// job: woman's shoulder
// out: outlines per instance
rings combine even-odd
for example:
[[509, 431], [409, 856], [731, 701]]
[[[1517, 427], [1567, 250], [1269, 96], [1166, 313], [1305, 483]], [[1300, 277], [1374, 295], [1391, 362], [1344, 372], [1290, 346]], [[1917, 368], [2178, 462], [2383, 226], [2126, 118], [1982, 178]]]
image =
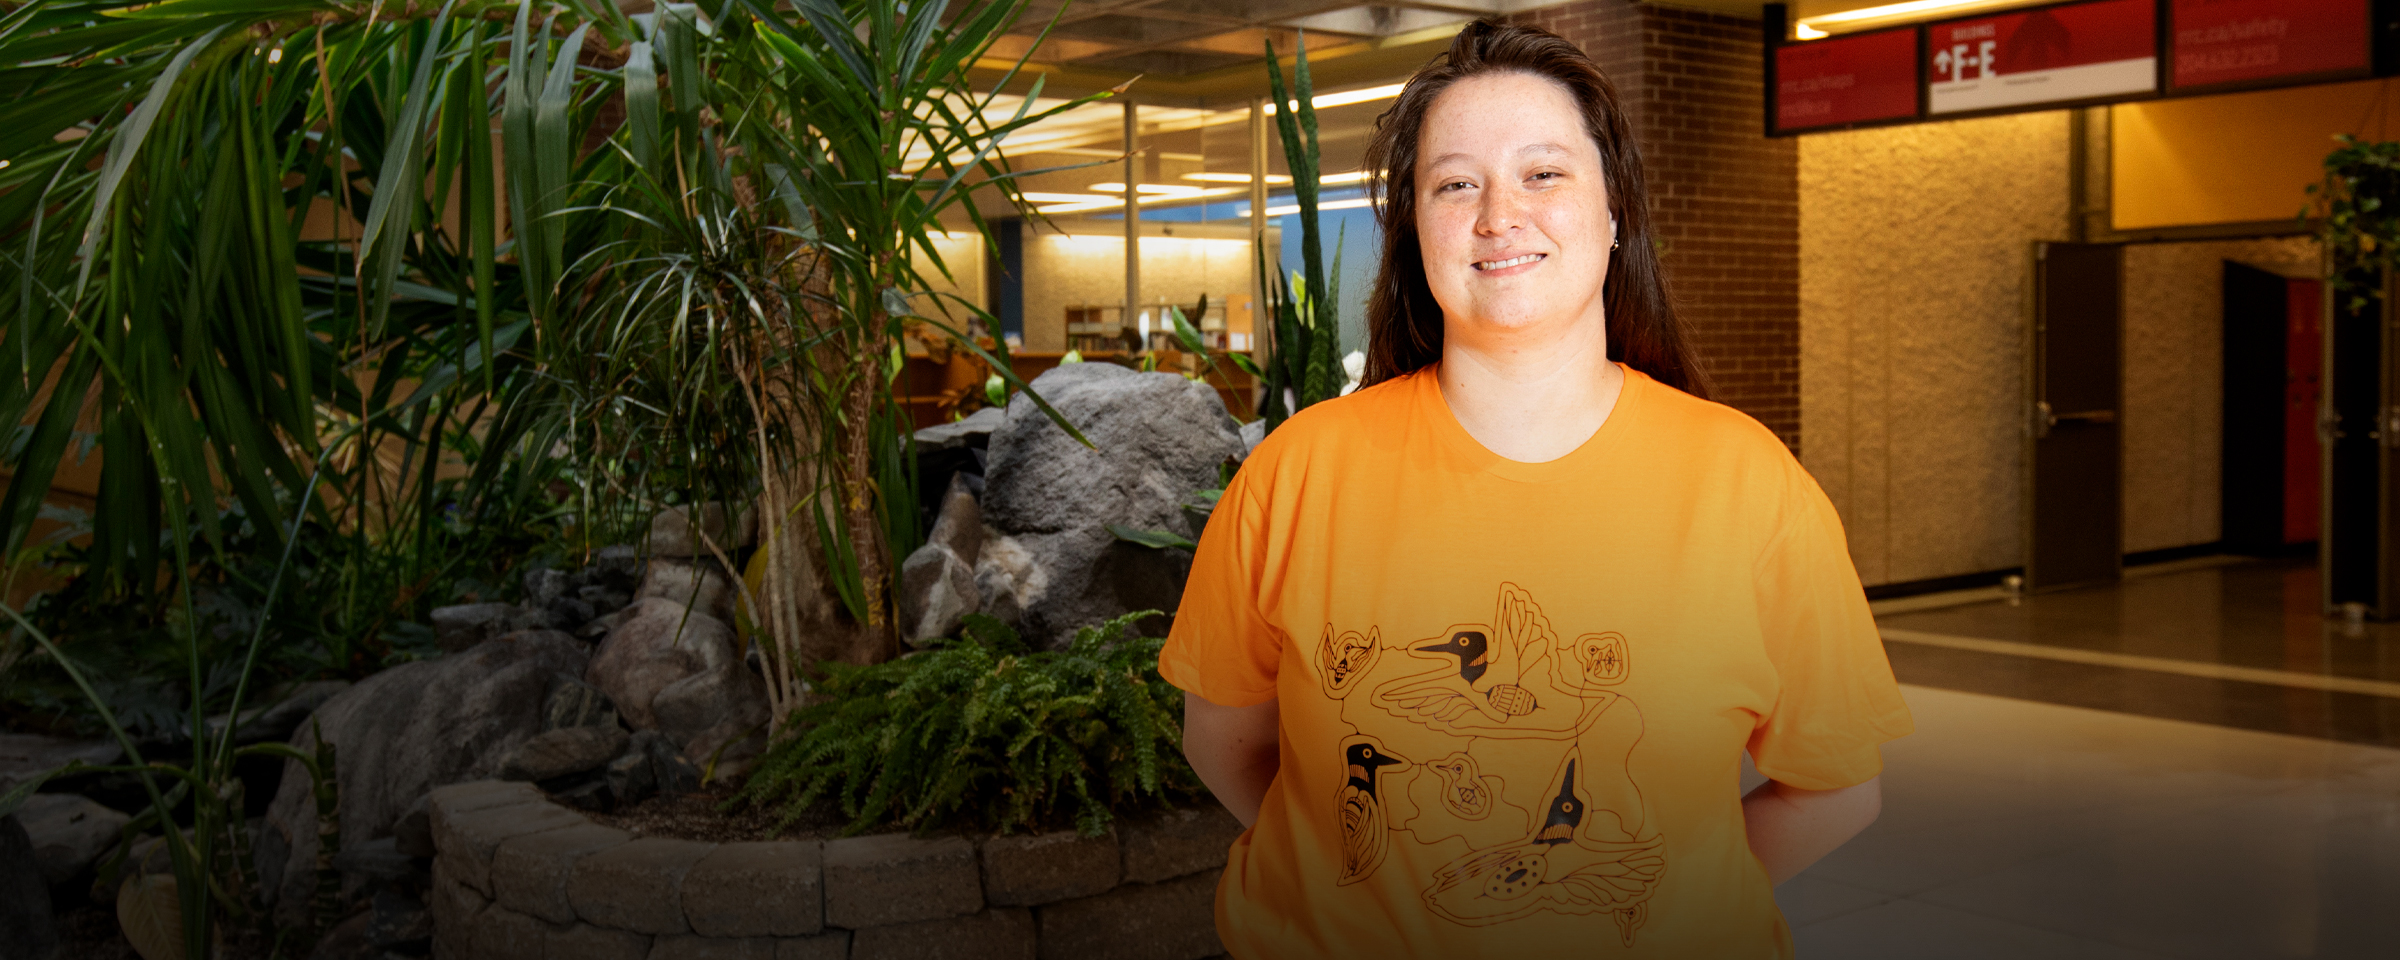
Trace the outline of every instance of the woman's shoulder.
[[1379, 431], [1403, 425], [1413, 403], [1414, 378], [1429, 374], [1421, 372], [1404, 375], [1339, 396], [1315, 403], [1289, 416], [1266, 437], [1253, 452], [1254, 457], [1284, 458], [1325, 452], [1370, 439]]
[[1720, 401], [1700, 398], [1635, 370], [1642, 392], [1642, 412], [1639, 417], [1647, 427], [1664, 433], [1673, 443], [1706, 453], [1779, 462], [1793, 459], [1784, 441], [1752, 415]]

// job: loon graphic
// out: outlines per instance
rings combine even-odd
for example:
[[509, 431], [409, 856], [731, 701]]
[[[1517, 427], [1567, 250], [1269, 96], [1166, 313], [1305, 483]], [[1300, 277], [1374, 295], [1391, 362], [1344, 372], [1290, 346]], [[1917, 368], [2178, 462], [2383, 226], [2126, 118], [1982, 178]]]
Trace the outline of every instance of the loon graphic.
[[1365, 878], [1380, 864], [1389, 842], [1382, 800], [1378, 793], [1380, 768], [1407, 763], [1403, 759], [1390, 755], [1370, 742], [1358, 741], [1345, 745], [1346, 780], [1339, 793], [1337, 820], [1341, 829], [1343, 865], [1339, 883], [1345, 885]]

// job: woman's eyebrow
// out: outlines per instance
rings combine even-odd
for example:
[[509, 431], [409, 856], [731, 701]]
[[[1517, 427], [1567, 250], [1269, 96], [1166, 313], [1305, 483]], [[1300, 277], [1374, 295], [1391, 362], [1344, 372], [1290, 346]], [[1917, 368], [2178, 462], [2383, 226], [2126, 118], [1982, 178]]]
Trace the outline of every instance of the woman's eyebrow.
[[[1535, 154], [1572, 153], [1566, 148], [1553, 142], [1538, 142], [1526, 145], [1516, 150], [1519, 156]], [[1445, 163], [1456, 161], [1472, 162], [1475, 158], [1466, 152], [1450, 152], [1423, 161], [1423, 166], [1427, 168], [1437, 167]]]

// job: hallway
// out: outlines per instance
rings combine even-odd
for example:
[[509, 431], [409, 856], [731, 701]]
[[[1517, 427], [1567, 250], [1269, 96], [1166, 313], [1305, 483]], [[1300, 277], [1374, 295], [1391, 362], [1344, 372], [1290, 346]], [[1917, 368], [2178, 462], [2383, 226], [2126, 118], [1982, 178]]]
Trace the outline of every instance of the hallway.
[[2209, 559], [2134, 570], [2122, 584], [2013, 600], [1997, 590], [1883, 602], [1877, 612], [1919, 731], [1886, 747], [1884, 815], [1870, 830], [1778, 891], [1802, 957], [1847, 960], [1975, 958], [2387, 958], [2400, 950], [2400, 633], [2399, 629], [2318, 619], [2314, 567], [2291, 562]]

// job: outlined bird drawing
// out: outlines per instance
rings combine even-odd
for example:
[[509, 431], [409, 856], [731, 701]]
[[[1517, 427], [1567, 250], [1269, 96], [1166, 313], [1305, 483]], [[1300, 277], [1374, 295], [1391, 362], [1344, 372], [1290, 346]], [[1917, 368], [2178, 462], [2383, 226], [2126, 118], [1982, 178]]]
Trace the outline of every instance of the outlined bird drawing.
[[1346, 779], [1337, 796], [1337, 821], [1340, 825], [1343, 863], [1338, 885], [1355, 883], [1371, 874], [1381, 863], [1389, 843], [1386, 812], [1379, 791], [1380, 771], [1386, 767], [1407, 764], [1406, 760], [1380, 748], [1374, 741], [1361, 737], [1351, 737], [1343, 745]]

